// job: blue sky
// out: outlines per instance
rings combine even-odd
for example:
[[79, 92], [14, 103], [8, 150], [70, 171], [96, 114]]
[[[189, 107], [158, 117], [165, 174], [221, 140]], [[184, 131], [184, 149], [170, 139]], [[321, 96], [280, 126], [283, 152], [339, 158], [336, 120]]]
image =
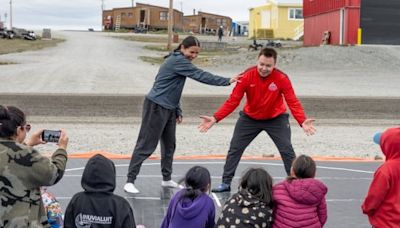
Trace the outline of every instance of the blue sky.
[[[18, 27], [30, 29], [35, 29], [50, 28], [54, 30], [65, 29], [84, 29], [91, 28], [100, 29], [101, 25], [101, 0], [12, 0], [13, 10], [13, 27]], [[259, 6], [265, 4], [268, 0], [174, 0], [174, 8], [178, 10], [182, 9], [185, 15], [192, 14], [193, 10], [207, 12], [229, 16], [234, 20], [239, 21], [244, 21], [248, 20], [248, 9], [252, 7]], [[128, 7], [132, 5], [132, 0], [104, 0], [105, 9], [109, 9], [119, 7]], [[7, 14], [7, 20], [6, 25], [9, 26], [10, 4], [10, 0], [0, 0], [0, 15], [1, 21], [5, 22], [5, 14]], [[136, 1], [137, 2], [168, 7], [170, 0], [146, 0]]]

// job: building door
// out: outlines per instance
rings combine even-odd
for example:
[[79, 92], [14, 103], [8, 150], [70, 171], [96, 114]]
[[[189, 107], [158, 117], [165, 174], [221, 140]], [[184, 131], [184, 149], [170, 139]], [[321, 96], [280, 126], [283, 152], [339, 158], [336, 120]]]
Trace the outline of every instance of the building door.
[[207, 18], [203, 17], [201, 19], [201, 28], [200, 33], [202, 33], [202, 34], [206, 32], [207, 28], [206, 27], [206, 19]]
[[145, 27], [145, 23], [146, 25], [145, 21], [146, 15], [146, 11], [144, 10], [140, 10], [140, 25], [144, 27]]
[[262, 11], [261, 14], [261, 28], [267, 28], [267, 29], [271, 28], [271, 12], [269, 11]]

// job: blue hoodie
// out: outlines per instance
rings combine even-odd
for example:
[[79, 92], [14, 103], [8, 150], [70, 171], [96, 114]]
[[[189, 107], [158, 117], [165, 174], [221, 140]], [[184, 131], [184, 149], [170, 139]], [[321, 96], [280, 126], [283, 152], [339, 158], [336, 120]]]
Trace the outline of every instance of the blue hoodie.
[[169, 54], [160, 68], [152, 88], [146, 96], [146, 98], [159, 105], [167, 109], [176, 110], [178, 115], [181, 116], [181, 112], [179, 104], [186, 78], [188, 77], [200, 82], [211, 85], [220, 86], [226, 86], [230, 85], [230, 78], [226, 78], [209, 73], [198, 68], [194, 65], [179, 51]]
[[184, 227], [197, 228], [213, 228], [215, 224], [215, 207], [212, 199], [205, 193], [202, 194], [196, 198], [192, 201], [186, 198], [179, 201], [181, 195], [186, 190], [182, 190], [174, 195], [170, 202], [167, 213], [161, 225], [161, 228], [180, 228]]

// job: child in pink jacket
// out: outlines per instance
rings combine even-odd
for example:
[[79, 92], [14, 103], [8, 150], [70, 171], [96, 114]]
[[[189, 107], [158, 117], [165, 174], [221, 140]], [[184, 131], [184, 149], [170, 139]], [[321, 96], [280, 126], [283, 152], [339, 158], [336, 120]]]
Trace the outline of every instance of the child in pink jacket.
[[327, 220], [327, 209], [325, 196], [327, 192], [327, 188], [321, 181], [314, 179], [316, 172], [316, 165], [314, 161], [311, 157], [305, 155], [301, 155], [293, 161], [291, 172], [291, 176], [284, 181], [277, 184], [273, 187], [273, 198], [275, 207], [274, 211], [274, 219], [273, 228], [319, 228], [323, 227]]

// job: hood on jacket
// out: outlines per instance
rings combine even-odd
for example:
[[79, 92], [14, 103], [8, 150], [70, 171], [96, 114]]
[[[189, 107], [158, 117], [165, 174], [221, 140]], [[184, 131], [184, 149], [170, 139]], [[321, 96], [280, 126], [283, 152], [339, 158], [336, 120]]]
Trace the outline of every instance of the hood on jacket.
[[315, 204], [320, 202], [326, 194], [327, 192], [327, 187], [321, 182], [320, 181], [313, 178], [306, 178], [304, 179], [295, 179], [291, 181], [285, 181], [284, 184], [288, 192], [292, 199], [302, 204], [311, 205]]
[[82, 176], [81, 183], [83, 189], [87, 192], [100, 192], [111, 193], [114, 191], [116, 183], [116, 175], [115, 166], [113, 162], [109, 159], [100, 154], [97, 154], [90, 158], [86, 165]]
[[[185, 219], [189, 220], [197, 216], [203, 209], [206, 205], [208, 196], [204, 193], [193, 200], [186, 198], [179, 200], [176, 206], [176, 210], [175, 213], [179, 213], [181, 217], [185, 218]], [[184, 193], [185, 189], [180, 192], [180, 196]]]
[[399, 127], [397, 128], [390, 128], [383, 132], [380, 138], [380, 146], [383, 153], [386, 157], [386, 160], [400, 159], [400, 129]]

